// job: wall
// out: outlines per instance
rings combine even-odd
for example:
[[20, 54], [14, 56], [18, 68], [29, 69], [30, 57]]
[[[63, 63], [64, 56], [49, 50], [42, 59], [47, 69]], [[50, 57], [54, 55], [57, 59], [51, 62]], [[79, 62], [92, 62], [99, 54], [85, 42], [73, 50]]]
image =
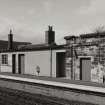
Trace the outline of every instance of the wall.
[[[1, 56], [0, 56], [0, 70], [1, 72], [12, 72], [12, 69], [11, 69], [12, 68], [12, 58], [10, 53], [8, 54], [8, 64], [3, 64], [3, 65], [1, 64], [2, 63]], [[0, 55], [2, 55], [0, 54]], [[5, 54], [5, 53], [4, 53]]]
[[[12, 72], [12, 54], [16, 54], [16, 73], [18, 73], [18, 54], [24, 54], [25, 56], [25, 70], [24, 74], [38, 75], [37, 71], [36, 67], [37, 69], [37, 66], [39, 66], [40, 70], [39, 76], [51, 76], [51, 73], [53, 78], [54, 77], [56, 77], [56, 53], [59, 52], [65, 52], [65, 50], [52, 50], [52, 53], [50, 50], [46, 50], [44, 51], [37, 51], [23, 52], [19, 52], [7, 53], [8, 54], [9, 58], [8, 56], [8, 61], [9, 65], [7, 65], [1, 66], [1, 72]], [[51, 71], [51, 52], [52, 54], [52, 73], [49, 71]], [[3, 53], [3, 54], [7, 54], [5, 53]]]
[[38, 73], [36, 71], [36, 67], [39, 66], [40, 67], [40, 71], [39, 75], [41, 76], [50, 76], [50, 52], [48, 51], [36, 51], [32, 52], [25, 52], [25, 74], [27, 74], [38, 75]]
[[[81, 44], [80, 46], [78, 42], [77, 45], [78, 45], [77, 47], [73, 47], [73, 54], [73, 59], [71, 53], [72, 53], [71, 50], [72, 50], [70, 46], [72, 45], [70, 44], [69, 44], [70, 42], [69, 41], [71, 40], [67, 41], [68, 45], [68, 48], [66, 52], [67, 52], [66, 55], [66, 70], [68, 73], [69, 74], [68, 77], [68, 79], [70, 74], [71, 76], [71, 67], [72, 63], [71, 60], [73, 60], [73, 76], [75, 80], [79, 80], [80, 78], [80, 58], [83, 57], [90, 57], [91, 59], [91, 81], [96, 82], [104, 83], [103, 82], [103, 75], [105, 75], [105, 41], [104, 43], [105, 38], [92, 38], [88, 39], [83, 39], [81, 40]], [[89, 46], [84, 46], [87, 44]], [[71, 44], [73, 45], [73, 46], [75, 45]]]

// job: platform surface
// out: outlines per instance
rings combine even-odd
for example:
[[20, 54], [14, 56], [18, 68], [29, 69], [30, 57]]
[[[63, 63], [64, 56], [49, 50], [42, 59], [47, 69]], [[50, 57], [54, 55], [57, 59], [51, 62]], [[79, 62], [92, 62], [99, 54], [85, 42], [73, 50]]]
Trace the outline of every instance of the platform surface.
[[58, 78], [45, 77], [41, 76], [24, 75], [17, 74], [5, 73], [0, 73], [0, 77], [1, 79], [3, 78], [13, 80], [21, 81], [25, 82], [34, 83], [46, 85], [61, 87], [73, 89], [75, 89], [89, 91], [103, 93], [105, 93], [105, 84], [97, 83], [82, 81], [77, 80], [73, 80]]

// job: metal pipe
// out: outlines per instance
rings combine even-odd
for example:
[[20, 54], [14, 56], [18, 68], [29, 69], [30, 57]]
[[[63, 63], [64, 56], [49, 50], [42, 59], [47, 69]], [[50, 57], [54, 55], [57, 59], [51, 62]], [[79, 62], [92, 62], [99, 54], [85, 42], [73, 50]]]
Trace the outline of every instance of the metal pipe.
[[50, 75], [52, 78], [52, 48], [50, 48]]

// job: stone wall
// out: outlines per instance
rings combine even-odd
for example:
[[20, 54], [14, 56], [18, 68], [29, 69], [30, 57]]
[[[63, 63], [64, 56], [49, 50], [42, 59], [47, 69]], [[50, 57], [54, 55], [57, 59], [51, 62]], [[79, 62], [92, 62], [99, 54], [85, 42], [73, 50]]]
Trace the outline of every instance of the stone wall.
[[91, 59], [91, 81], [96, 82], [101, 82], [102, 84], [103, 80], [103, 76], [105, 75], [105, 41], [104, 43], [105, 39], [105, 38], [92, 38], [88, 39], [82, 39], [81, 42], [77, 43], [72, 43], [71, 45], [70, 40], [68, 41], [67, 42], [68, 47], [66, 53], [66, 70], [67, 74], [69, 73], [69, 75], [66, 76], [69, 78], [72, 78], [68, 76], [71, 76], [71, 69], [73, 69], [73, 79], [75, 80], [79, 80], [80, 78], [80, 58], [83, 57], [90, 57]]

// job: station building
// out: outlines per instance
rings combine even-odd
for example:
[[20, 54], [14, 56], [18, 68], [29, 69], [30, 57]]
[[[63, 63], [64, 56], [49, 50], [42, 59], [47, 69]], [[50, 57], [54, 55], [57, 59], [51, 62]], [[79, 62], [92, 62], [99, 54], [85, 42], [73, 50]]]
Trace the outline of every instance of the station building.
[[14, 74], [23, 74], [41, 76], [56, 77], [68, 79], [73, 80], [80, 80], [90, 82], [94, 82], [103, 83], [105, 79], [105, 33], [96, 33], [82, 34], [78, 36], [74, 36], [74, 35], [64, 37], [65, 41], [66, 39], [66, 44], [64, 45], [57, 45], [55, 41], [55, 30], [54, 32], [52, 26], [49, 26], [48, 30], [46, 31], [45, 32], [45, 43], [41, 44], [35, 44], [27, 43], [19, 45], [16, 47], [14, 47], [14, 43], [12, 31], [9, 32], [8, 39], [7, 48], [1, 50], [0, 57], [0, 72], [6, 72]]
[[60, 77], [64, 78], [66, 77], [65, 64], [65, 53], [66, 51], [64, 45], [57, 45], [55, 42], [55, 30], [54, 32], [52, 26], [49, 26], [48, 30], [45, 33], [45, 43], [41, 44], [31, 44], [18, 46], [18, 48], [14, 48], [13, 45], [13, 35], [11, 31], [9, 35], [8, 36], [8, 48], [4, 50], [1, 51], [0, 56], [1, 61], [0, 62], [0, 71], [3, 72], [7, 72], [15, 74], [26, 74], [30, 75], [45, 76], [56, 77]]

